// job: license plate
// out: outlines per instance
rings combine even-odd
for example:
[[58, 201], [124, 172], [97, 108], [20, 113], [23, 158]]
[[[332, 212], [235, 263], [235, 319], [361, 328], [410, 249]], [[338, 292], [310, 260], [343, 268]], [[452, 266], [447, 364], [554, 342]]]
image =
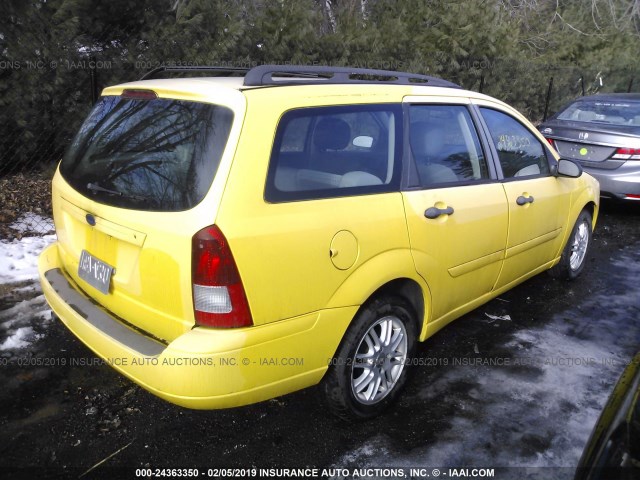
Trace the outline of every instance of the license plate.
[[79, 277], [104, 294], [108, 294], [110, 285], [111, 276], [115, 272], [115, 268], [96, 258], [85, 250], [82, 250], [79, 263], [78, 272]]

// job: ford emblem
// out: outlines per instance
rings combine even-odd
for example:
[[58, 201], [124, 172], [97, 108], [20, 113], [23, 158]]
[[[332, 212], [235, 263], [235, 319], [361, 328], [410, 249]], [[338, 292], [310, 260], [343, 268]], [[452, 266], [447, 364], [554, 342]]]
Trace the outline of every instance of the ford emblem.
[[95, 217], [91, 214], [86, 214], [86, 218], [85, 216], [87, 222], [90, 226], [94, 226], [96, 225], [96, 221]]

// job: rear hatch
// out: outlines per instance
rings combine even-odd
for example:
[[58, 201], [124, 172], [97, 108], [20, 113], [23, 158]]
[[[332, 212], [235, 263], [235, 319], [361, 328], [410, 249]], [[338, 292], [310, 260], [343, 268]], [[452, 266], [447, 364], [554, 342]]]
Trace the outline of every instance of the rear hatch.
[[[244, 111], [244, 97], [241, 92], [209, 84], [206, 90], [198, 83], [195, 94], [188, 80], [158, 81], [108, 89], [86, 119], [62, 160], [53, 184], [54, 217], [62, 262], [66, 272], [87, 295], [129, 324], [165, 341], [170, 341], [194, 326], [192, 293], [191, 248], [193, 235], [205, 226], [213, 224], [229, 166], [234, 152]], [[180, 94], [181, 85], [188, 93]]]
[[627, 149], [640, 149], [640, 102], [619, 98], [615, 99], [596, 96], [576, 101], [539, 127], [543, 135], [553, 141], [554, 145], [562, 157], [578, 161], [589, 167], [605, 169], [614, 169], [619, 167], [633, 152], [626, 152]]

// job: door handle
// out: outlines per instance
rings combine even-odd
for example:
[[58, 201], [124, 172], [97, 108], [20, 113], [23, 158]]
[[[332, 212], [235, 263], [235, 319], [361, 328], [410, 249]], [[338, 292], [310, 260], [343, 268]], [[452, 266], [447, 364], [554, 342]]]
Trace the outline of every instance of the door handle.
[[442, 215], [451, 215], [454, 213], [454, 209], [450, 206], [442, 209], [434, 206], [427, 209], [424, 214], [427, 219], [433, 219], [437, 218]]
[[534, 198], [533, 196], [525, 197], [521, 195], [516, 199], [516, 203], [520, 206], [526, 205], [528, 203], [532, 203], [534, 202]]

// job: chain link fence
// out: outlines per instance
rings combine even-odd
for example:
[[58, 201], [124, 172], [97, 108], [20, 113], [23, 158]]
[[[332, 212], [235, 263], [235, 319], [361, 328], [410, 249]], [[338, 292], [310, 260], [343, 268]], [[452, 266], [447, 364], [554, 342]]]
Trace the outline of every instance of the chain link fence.
[[[18, 238], [28, 235], [37, 235], [53, 233], [51, 218], [51, 179], [66, 144], [71, 140], [73, 130], [77, 128], [91, 106], [91, 97], [88, 91], [80, 92], [75, 85], [58, 91], [61, 98], [74, 99], [75, 105], [71, 108], [62, 105], [45, 93], [24, 91], [24, 95], [14, 96], [4, 96], [0, 102], [3, 120], [0, 126], [0, 238]], [[14, 71], [8, 74], [0, 69], [0, 90], [7, 85], [2, 77], [20, 77], [20, 72]], [[10, 83], [19, 83], [19, 79], [12, 79]], [[22, 114], [25, 110], [29, 112], [26, 118]], [[46, 81], [44, 74], [42, 80]]]

